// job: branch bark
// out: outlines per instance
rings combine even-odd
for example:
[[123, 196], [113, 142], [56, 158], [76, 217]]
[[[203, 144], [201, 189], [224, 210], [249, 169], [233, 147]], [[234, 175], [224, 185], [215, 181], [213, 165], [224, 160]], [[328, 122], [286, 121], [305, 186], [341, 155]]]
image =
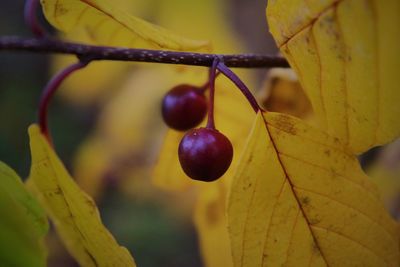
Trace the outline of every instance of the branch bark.
[[27, 38], [12, 36], [2, 36], [0, 39], [0, 51], [21, 51], [33, 53], [48, 53], [71, 54], [75, 55], [79, 58], [86, 58], [92, 60], [105, 60], [124, 61], [147, 62], [170, 64], [176, 64], [198, 66], [211, 66], [215, 57], [219, 57], [227, 67], [246, 68], [260, 68], [281, 67], [285, 68], [290, 67], [288, 63], [283, 57], [266, 55], [248, 54], [237, 54], [227, 55], [183, 52], [156, 50], [121, 48], [89, 45], [66, 42], [54, 39], [42, 38]]

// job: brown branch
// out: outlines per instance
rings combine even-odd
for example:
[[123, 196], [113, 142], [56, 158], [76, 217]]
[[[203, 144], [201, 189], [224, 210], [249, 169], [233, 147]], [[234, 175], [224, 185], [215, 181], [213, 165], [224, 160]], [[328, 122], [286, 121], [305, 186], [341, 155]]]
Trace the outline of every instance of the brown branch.
[[92, 60], [103, 60], [126, 61], [146, 62], [187, 65], [200, 66], [211, 66], [215, 57], [219, 57], [227, 67], [248, 68], [252, 68], [289, 67], [288, 63], [284, 58], [275, 56], [250, 54], [225, 55], [200, 53], [182, 52], [156, 50], [140, 49], [133, 49], [88, 45], [73, 43], [52, 39], [26, 38], [11, 36], [2, 36], [0, 39], [0, 51], [21, 51], [35, 53], [48, 53], [71, 54], [75, 55], [80, 58], [88, 58]]

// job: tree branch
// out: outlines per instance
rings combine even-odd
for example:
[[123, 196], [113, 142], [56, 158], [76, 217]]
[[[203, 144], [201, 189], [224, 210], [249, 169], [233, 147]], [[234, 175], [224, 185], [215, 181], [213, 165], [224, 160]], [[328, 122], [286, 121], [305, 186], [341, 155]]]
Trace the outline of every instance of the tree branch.
[[196, 66], [211, 66], [215, 57], [218, 56], [224, 63], [227, 67], [250, 68], [290, 67], [288, 63], [283, 57], [264, 55], [248, 54], [226, 55], [208, 54], [200, 53], [182, 52], [155, 50], [141, 49], [132, 49], [111, 47], [87, 45], [61, 41], [59, 40], [44, 38], [26, 38], [11, 36], [2, 36], [0, 39], [0, 51], [21, 51], [35, 53], [48, 53], [71, 54], [75, 55], [80, 58], [89, 58], [92, 60], [103, 60], [126, 61], [147, 62], [171, 64], [191, 65]]

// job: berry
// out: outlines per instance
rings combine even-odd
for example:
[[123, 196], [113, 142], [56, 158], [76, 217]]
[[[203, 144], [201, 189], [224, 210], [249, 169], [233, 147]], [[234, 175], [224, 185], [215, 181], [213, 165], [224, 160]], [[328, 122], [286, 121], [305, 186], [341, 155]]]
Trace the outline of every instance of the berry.
[[189, 177], [195, 180], [210, 182], [215, 180], [222, 176], [228, 169], [231, 163], [233, 155], [233, 148], [231, 143], [227, 137], [215, 129], [207, 128], [200, 128], [198, 129], [194, 129], [188, 132], [183, 138], [180, 143], [178, 151], [179, 160], [182, 168]]
[[168, 126], [176, 130], [184, 131], [192, 128], [199, 124], [204, 118], [207, 112], [207, 102], [202, 90], [194, 86], [190, 85], [182, 84], [184, 85], [179, 85], [171, 89], [164, 97], [162, 103], [162, 115], [165, 122]]

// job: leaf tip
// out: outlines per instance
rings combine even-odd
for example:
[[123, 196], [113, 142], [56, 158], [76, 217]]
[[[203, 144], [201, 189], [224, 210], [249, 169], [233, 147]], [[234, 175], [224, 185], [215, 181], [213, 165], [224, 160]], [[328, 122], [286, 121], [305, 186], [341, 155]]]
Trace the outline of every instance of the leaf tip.
[[38, 124], [34, 123], [35, 124], [31, 124], [28, 128], [28, 133], [30, 137], [31, 138], [36, 135], [40, 134], [41, 133], [40, 128]]

